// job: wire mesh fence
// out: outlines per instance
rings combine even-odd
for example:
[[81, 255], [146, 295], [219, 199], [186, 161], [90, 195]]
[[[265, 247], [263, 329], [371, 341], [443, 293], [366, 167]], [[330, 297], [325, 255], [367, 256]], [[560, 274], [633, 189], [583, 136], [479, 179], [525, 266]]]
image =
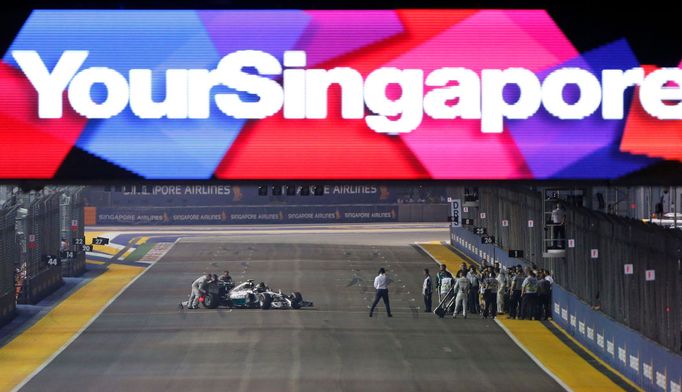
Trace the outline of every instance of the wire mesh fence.
[[[60, 232], [62, 243], [60, 246], [60, 256], [63, 276], [80, 276], [85, 270], [85, 263], [86, 257], [84, 252], [82, 252], [82, 245], [85, 243], [84, 238], [84, 229], [83, 218], [84, 204], [82, 195], [83, 187], [76, 188], [67, 188], [62, 190], [60, 201]], [[72, 257], [62, 257], [67, 255]]]
[[25, 262], [26, 268], [26, 277], [22, 291], [23, 295], [19, 298], [22, 303], [36, 303], [52, 292], [63, 283], [61, 269], [57, 262], [60, 251], [60, 217], [59, 204], [60, 196], [58, 192], [36, 197], [28, 203], [29, 207], [26, 219], [27, 246]]
[[16, 248], [16, 243], [14, 226], [15, 222], [15, 208], [0, 209], [0, 326], [14, 315], [16, 304], [15, 271], [17, 266], [15, 264]]

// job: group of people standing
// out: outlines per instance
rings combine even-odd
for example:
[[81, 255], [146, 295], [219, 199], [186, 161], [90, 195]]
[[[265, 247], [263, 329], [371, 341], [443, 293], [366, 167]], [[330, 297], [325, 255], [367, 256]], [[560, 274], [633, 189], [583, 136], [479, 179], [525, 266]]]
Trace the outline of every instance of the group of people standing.
[[[469, 315], [478, 315], [482, 318], [493, 318], [506, 313], [510, 319], [543, 320], [551, 318], [551, 288], [553, 280], [549, 271], [532, 266], [524, 268], [520, 265], [507, 268], [499, 264], [489, 265], [483, 259], [481, 268], [463, 263], [454, 276], [448, 271], [446, 265], [442, 264], [435, 277], [435, 287], [440, 304], [452, 289], [453, 297], [447, 298], [447, 303], [452, 304], [445, 312], [452, 312], [454, 318], [461, 313], [465, 319]], [[369, 317], [373, 317], [376, 306], [383, 300], [388, 316], [392, 317], [387, 286], [392, 282], [381, 267], [374, 281], [376, 294], [370, 309]], [[422, 290], [425, 312], [432, 312], [434, 286], [429, 269], [425, 267]]]
[[[553, 282], [551, 275], [548, 271], [540, 269], [528, 267], [524, 270], [520, 265], [508, 268], [497, 264], [493, 266], [489, 265], [483, 259], [481, 270], [473, 265], [467, 266], [464, 262], [454, 276], [448, 271], [446, 266], [442, 264], [435, 277], [435, 285], [440, 303], [452, 288], [455, 301], [448, 301], [452, 306], [446, 312], [451, 311], [454, 317], [461, 313], [465, 319], [469, 315], [479, 315], [483, 318], [494, 318], [500, 314], [508, 313], [508, 318], [519, 319], [534, 319], [539, 320], [551, 318], [551, 286]], [[433, 283], [428, 269], [425, 269], [422, 291], [426, 313], [432, 311]]]

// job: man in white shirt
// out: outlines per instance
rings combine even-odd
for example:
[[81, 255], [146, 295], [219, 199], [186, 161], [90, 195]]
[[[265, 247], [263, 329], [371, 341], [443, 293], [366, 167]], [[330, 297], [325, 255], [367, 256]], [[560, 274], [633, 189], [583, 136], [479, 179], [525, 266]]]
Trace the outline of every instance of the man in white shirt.
[[388, 315], [388, 317], [392, 317], [389, 301], [388, 290], [388, 285], [392, 282], [386, 275], [384, 268], [380, 268], [379, 272], [374, 281], [374, 286], [376, 290], [376, 294], [370, 312], [369, 317], [373, 317], [374, 310], [380, 299], [383, 299]]
[[463, 271], [459, 271], [454, 288], [455, 298], [455, 306], [453, 312], [453, 318], [456, 318], [457, 313], [459, 308], [461, 307], [463, 316], [466, 320], [467, 316], [467, 298], [468, 300], [470, 282]]
[[553, 284], [554, 282], [554, 281], [549, 271], [545, 270], [544, 269], [545, 278], [543, 278], [551, 283], [549, 284]]
[[190, 298], [188, 302], [188, 309], [197, 309], [198, 307], [199, 297], [201, 296], [201, 292], [202, 288], [207, 281], [210, 280], [210, 274], [206, 274], [201, 276], [195, 280], [192, 284], [191, 289], [191, 293]]
[[559, 248], [563, 248], [563, 241], [565, 238], [565, 225], [566, 215], [565, 211], [561, 205], [558, 202], [555, 209], [551, 211], [551, 218], [553, 226], [554, 232], [554, 247]]
[[68, 243], [65, 238], [61, 238], [60, 247], [60, 252], [64, 252], [68, 250]]
[[508, 283], [508, 277], [506, 268], [503, 266], [501, 266], [497, 275], [498, 288], [497, 295], [497, 314], [503, 313], [506, 305], [505, 302], [505, 293], [507, 293]]
[[422, 293], [424, 297], [425, 312], [431, 312], [432, 304], [432, 296], [433, 286], [430, 274], [428, 268], [424, 269], [425, 277], [423, 282]]
[[537, 290], [538, 288], [536, 274], [532, 270], [528, 270], [528, 275], [525, 279], [522, 285], [521, 317], [519, 318], [529, 320], [533, 318], [538, 319], [537, 314]]

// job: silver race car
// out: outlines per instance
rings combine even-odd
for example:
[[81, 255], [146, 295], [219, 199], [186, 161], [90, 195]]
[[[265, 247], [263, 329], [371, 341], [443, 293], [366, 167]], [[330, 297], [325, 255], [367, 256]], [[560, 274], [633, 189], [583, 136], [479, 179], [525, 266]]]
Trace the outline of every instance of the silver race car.
[[207, 285], [205, 292], [199, 300], [205, 308], [213, 309], [222, 306], [230, 308], [288, 309], [299, 309], [303, 307], [312, 307], [314, 303], [304, 300], [300, 292], [294, 292], [289, 295], [283, 294], [281, 290], [276, 291], [270, 290], [263, 281], [256, 285], [253, 280], [248, 280], [235, 286], [224, 282], [212, 282]]

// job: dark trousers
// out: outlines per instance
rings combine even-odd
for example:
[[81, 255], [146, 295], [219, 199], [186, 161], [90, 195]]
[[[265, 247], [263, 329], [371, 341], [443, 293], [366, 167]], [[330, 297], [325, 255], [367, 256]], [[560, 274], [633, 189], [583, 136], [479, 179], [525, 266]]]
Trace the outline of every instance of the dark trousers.
[[502, 310], [502, 312], [509, 314], [510, 309], [510, 305], [511, 297], [508, 290], [505, 290], [503, 297], [504, 299]]
[[554, 239], [553, 244], [555, 248], [561, 248], [561, 249], [565, 248], [563, 241], [566, 237], [565, 232], [565, 226], [563, 225], [558, 225], [553, 227], [554, 229]]
[[527, 294], [522, 295], [521, 310], [521, 318], [531, 320], [534, 316], [537, 320], [537, 315], [536, 311], [537, 305], [537, 293]]
[[538, 313], [539, 319], [546, 319], [551, 318], [551, 296], [548, 294], [538, 294]]
[[424, 299], [425, 311], [427, 312], [431, 312], [432, 306], [432, 293], [427, 293], [429, 294], [424, 294]]
[[510, 299], [509, 309], [509, 313], [510, 317], [515, 318], [520, 316], [521, 294], [521, 290], [513, 290]]
[[377, 289], [374, 301], [373, 302], [370, 312], [370, 314], [373, 314], [374, 310], [380, 299], [383, 299], [388, 315], [391, 315], [390, 305], [389, 302], [388, 289]]
[[487, 318], [488, 316], [495, 317], [497, 313], [497, 293], [486, 290], [484, 293], [485, 308], [483, 314], [483, 316]]
[[472, 286], [470, 289], [467, 303], [468, 307], [468, 312], [471, 314], [479, 314], [480, 312], [480, 307], [478, 295], [479, 295], [479, 286]]

